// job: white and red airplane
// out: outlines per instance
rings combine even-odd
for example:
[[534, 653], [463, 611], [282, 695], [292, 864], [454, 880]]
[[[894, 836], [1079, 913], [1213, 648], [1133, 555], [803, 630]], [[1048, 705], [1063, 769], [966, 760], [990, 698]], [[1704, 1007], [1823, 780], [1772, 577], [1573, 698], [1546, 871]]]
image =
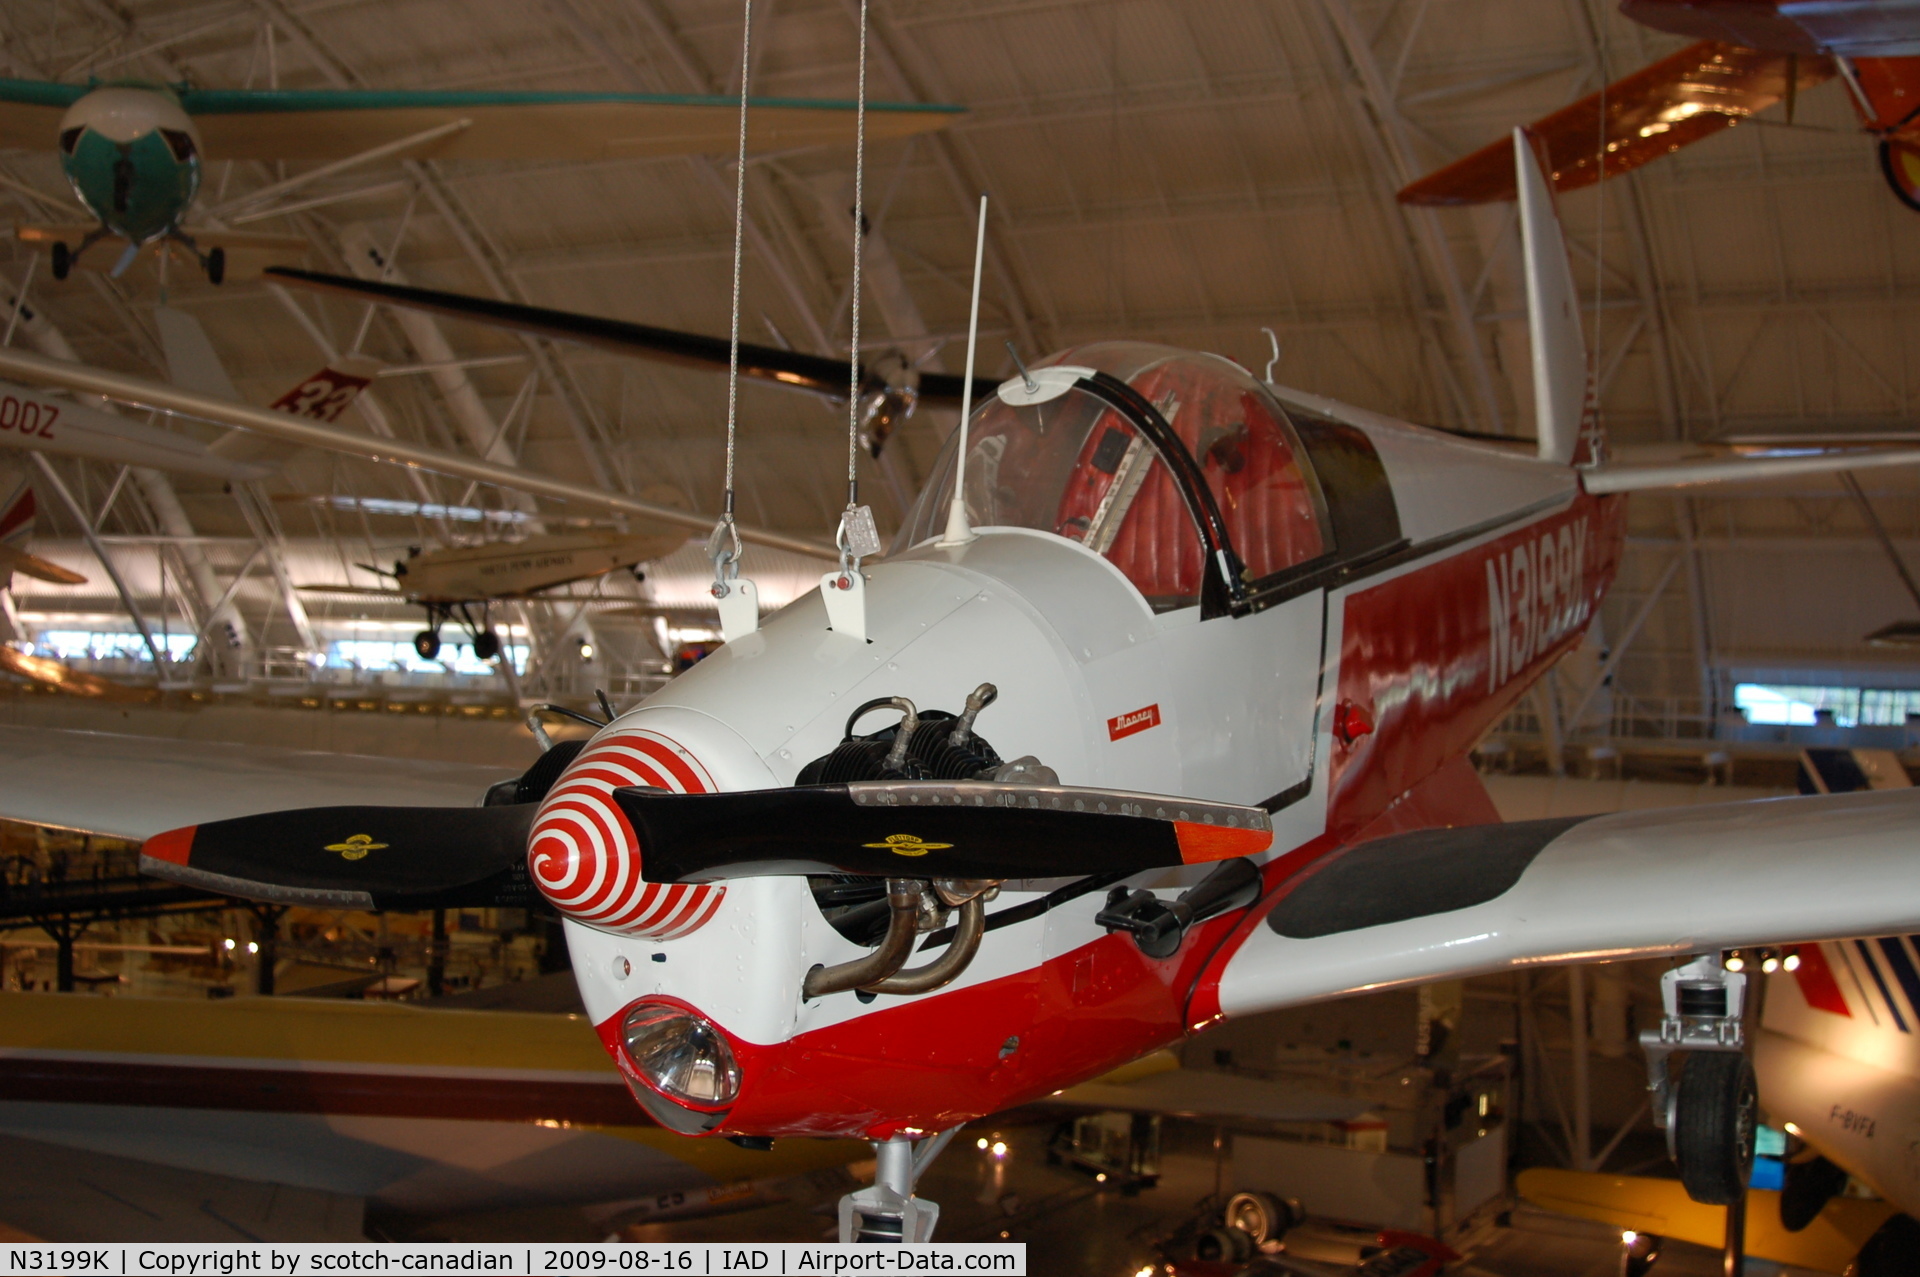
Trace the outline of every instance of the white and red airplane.
[[[806, 595], [574, 747], [558, 746], [476, 806], [328, 806], [296, 770], [234, 782], [180, 752], [143, 768], [114, 765], [100, 738], [62, 737], [0, 773], [0, 815], [144, 837], [149, 872], [216, 890], [324, 908], [417, 908], [536, 888], [561, 914], [589, 1018], [641, 1106], [689, 1137], [865, 1137], [878, 1148], [877, 1184], [842, 1202], [843, 1236], [927, 1238], [938, 1207], [911, 1195], [916, 1171], [962, 1123], [1082, 1081], [1229, 1015], [1518, 966], [1920, 931], [1920, 794], [1900, 791], [1500, 825], [1466, 754], [1538, 676], [1578, 642], [1619, 564], [1626, 490], [1917, 460], [1914, 451], [1610, 467], [1584, 414], [1587, 365], [1565, 249], [1531, 148], [1518, 145], [1540, 446], [1534, 458], [1268, 386], [1226, 359], [1129, 342], [1067, 350], [1002, 386], [956, 436], [889, 556], [858, 572], [866, 583], [864, 635], [818, 593]], [[1744, 1058], [1723, 1050], [1738, 1000], [1703, 961], [1671, 1024], [1686, 1061], [1677, 1092], [1682, 1169], [1709, 1194], [1736, 1177], [1753, 1101]], [[84, 373], [0, 351], [0, 372], [76, 385]], [[943, 538], [960, 446], [969, 532]], [[119, 378], [119, 393], [151, 403], [187, 400]]]

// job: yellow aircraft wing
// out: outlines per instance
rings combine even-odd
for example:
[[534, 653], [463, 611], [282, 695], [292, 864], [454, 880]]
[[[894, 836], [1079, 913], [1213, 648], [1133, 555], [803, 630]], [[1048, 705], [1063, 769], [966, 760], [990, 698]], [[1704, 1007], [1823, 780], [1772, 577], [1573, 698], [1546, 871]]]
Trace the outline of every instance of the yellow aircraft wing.
[[[464, 120], [467, 126], [409, 153], [413, 158], [577, 161], [704, 153], [731, 154], [737, 145], [738, 99], [722, 96], [563, 91], [321, 90], [178, 89], [177, 96], [201, 135], [202, 150], [209, 160], [335, 161]], [[767, 98], [750, 101], [749, 146], [758, 151], [853, 143], [856, 113], [853, 101]], [[90, 86], [0, 78], [0, 148], [53, 150], [61, 116]], [[869, 141], [880, 142], [944, 127], [962, 111], [950, 105], [869, 101], [866, 126]]]
[[[1537, 1168], [1524, 1171], [1515, 1180], [1518, 1195], [1543, 1208], [1641, 1232], [1720, 1249], [1725, 1239], [1725, 1208], [1693, 1202], [1678, 1181]], [[1750, 1256], [1836, 1274], [1842, 1273], [1870, 1237], [1896, 1209], [1888, 1202], [1836, 1197], [1805, 1230], [1791, 1234], [1780, 1223], [1778, 1192], [1755, 1189], [1748, 1191], [1746, 1253]]]

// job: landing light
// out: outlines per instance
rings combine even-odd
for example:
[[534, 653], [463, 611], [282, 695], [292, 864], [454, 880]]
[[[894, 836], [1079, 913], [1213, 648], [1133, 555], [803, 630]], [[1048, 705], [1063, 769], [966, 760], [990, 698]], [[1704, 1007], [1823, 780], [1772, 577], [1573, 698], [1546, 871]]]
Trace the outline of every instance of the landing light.
[[700, 1107], [717, 1107], [732, 1103], [738, 1097], [742, 1072], [725, 1038], [713, 1025], [689, 1012], [667, 1005], [642, 1003], [629, 1011], [623, 1022], [621, 1036], [630, 1061], [647, 1083], [675, 1102]]
[[1746, 964], [1743, 956], [1736, 951], [1726, 955], [1723, 964], [1727, 971], [1738, 973], [1744, 969]]
[[1632, 1246], [1638, 1239], [1638, 1233], [1632, 1230], [1622, 1231], [1621, 1238], [1622, 1245]]
[[999, 1158], [1004, 1158], [1008, 1152], [1008, 1145], [1002, 1141], [996, 1141], [991, 1146], [991, 1152], [994, 1157]]
[[989, 1142], [984, 1136], [976, 1140], [976, 1148], [982, 1151], [989, 1149]]
[[1097, 1183], [1105, 1183], [1107, 1179], [1107, 1175], [1103, 1172], [1101, 1173], [1097, 1173], [1095, 1178]]
[[1798, 1137], [1801, 1133], [1801, 1129], [1794, 1123], [1789, 1121], [1783, 1124], [1783, 1129], [1785, 1133]]
[[1761, 966], [1762, 973], [1771, 974], [1779, 970], [1781, 965], [1780, 960], [1771, 956], [1762, 959]]
[[224, 941], [224, 948], [228, 951], [232, 951], [236, 949], [236, 941], [232, 938], [226, 938]]
[[1783, 968], [1789, 972], [1797, 971], [1801, 964], [1800, 955], [1796, 952], [1789, 952], [1782, 961]]
[[259, 951], [259, 946], [257, 942], [249, 942], [247, 945], [247, 952], [251, 955], [257, 955]]

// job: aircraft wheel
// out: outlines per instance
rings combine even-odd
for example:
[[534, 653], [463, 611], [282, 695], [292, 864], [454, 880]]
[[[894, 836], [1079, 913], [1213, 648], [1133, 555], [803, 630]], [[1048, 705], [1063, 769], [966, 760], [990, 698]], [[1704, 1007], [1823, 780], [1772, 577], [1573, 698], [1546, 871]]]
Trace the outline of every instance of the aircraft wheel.
[[1781, 1225], [1789, 1232], [1801, 1232], [1818, 1216], [1832, 1198], [1845, 1188], [1848, 1178], [1847, 1172], [1822, 1156], [1803, 1162], [1789, 1162], [1785, 1168], [1785, 1180], [1779, 1203]]
[[1747, 1189], [1755, 1154], [1757, 1095], [1752, 1065], [1742, 1053], [1694, 1051], [1685, 1055], [1677, 1088], [1673, 1121], [1675, 1157], [1683, 1184], [1692, 1199], [1703, 1204], [1728, 1205], [1740, 1199]]
[[1294, 1203], [1282, 1201], [1270, 1194], [1262, 1192], [1242, 1192], [1233, 1195], [1228, 1201], [1224, 1210], [1224, 1222], [1228, 1227], [1245, 1232], [1255, 1245], [1278, 1238], [1300, 1220]]
[[415, 635], [413, 645], [418, 655], [425, 660], [433, 660], [438, 656], [441, 649], [441, 641], [438, 634], [431, 630], [424, 630]]
[[1256, 1249], [1256, 1244], [1249, 1234], [1238, 1228], [1229, 1226], [1211, 1229], [1200, 1234], [1194, 1241], [1194, 1255], [1197, 1260], [1209, 1263], [1244, 1263], [1251, 1259]]
[[501, 641], [498, 632], [490, 627], [474, 636], [472, 646], [475, 657], [481, 661], [490, 661], [499, 655], [501, 648]]
[[1920, 1225], [1911, 1216], [1895, 1215], [1888, 1218], [1863, 1247], [1847, 1271], [1853, 1277], [1903, 1277], [1914, 1272], [1920, 1261]]
[[68, 245], [62, 241], [56, 241], [51, 248], [51, 270], [55, 280], [64, 280], [68, 278], [73, 264], [74, 255]]
[[209, 251], [206, 260], [206, 272], [209, 282], [215, 285], [223, 284], [226, 262], [226, 256], [223, 248], [216, 246]]

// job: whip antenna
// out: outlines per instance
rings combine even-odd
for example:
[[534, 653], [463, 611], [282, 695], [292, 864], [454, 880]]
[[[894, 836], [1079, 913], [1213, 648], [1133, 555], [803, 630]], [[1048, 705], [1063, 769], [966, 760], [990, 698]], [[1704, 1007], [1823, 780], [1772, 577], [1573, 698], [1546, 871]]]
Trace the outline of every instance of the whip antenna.
[[962, 546], [977, 538], [970, 526], [965, 497], [966, 465], [968, 449], [967, 436], [970, 421], [979, 317], [982, 268], [987, 221], [988, 199], [983, 193], [980, 202], [960, 421], [958, 428], [958, 452], [953, 493], [945, 532], [938, 544], [949, 547]]

